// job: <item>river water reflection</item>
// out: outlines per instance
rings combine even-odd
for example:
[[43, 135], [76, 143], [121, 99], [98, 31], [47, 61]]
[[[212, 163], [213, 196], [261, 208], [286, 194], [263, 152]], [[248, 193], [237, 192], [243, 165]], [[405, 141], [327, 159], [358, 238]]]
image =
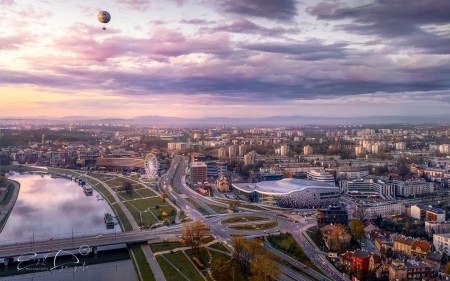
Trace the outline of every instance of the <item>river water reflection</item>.
[[131, 260], [124, 260], [126, 261], [121, 261], [101, 264], [91, 265], [83, 267], [77, 267], [65, 269], [60, 269], [52, 271], [39, 272], [35, 272], [24, 275], [13, 276], [0, 278], [0, 281], [59, 281], [63, 280], [72, 281], [87, 281], [91, 280], [100, 281], [138, 281]]
[[19, 182], [21, 185], [18, 199], [3, 230], [0, 234], [0, 244], [9, 244], [15, 241], [31, 240], [34, 232], [34, 241], [56, 238], [72, 237], [72, 231], [75, 236], [104, 234], [116, 231], [121, 231], [119, 225], [115, 225], [115, 229], [106, 229], [104, 222], [104, 212], [113, 213], [107, 202], [103, 200], [97, 200], [97, 193], [94, 189], [93, 196], [86, 196], [82, 188], [76, 183], [67, 179], [61, 178], [54, 179], [47, 175], [29, 175], [15, 173], [10, 178]]

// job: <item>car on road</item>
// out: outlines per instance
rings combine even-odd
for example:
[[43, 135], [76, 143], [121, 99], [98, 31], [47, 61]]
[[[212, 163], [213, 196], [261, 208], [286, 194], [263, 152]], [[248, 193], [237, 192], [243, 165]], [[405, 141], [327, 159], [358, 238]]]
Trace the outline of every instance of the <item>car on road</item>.
[[101, 235], [97, 235], [96, 238], [98, 239], [104, 237]]
[[307, 265], [303, 265], [304, 270], [305, 269], [308, 269], [308, 266]]

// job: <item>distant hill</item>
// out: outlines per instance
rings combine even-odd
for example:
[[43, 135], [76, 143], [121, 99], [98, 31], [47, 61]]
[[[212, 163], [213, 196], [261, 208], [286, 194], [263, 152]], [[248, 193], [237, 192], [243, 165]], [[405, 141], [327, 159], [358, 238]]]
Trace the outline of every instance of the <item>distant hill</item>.
[[224, 117], [187, 118], [175, 117], [168, 117], [155, 115], [151, 116], [140, 116], [132, 118], [99, 118], [84, 116], [69, 116], [56, 118], [44, 116], [36, 118], [2, 118], [1, 123], [18, 123], [41, 124], [67, 124], [70, 120], [74, 123], [93, 124], [103, 123], [114, 124], [125, 124], [147, 126], [176, 127], [220, 127], [224, 126], [229, 127], [235, 126], [240, 127], [268, 126], [266, 127], [283, 126], [310, 125], [341, 125], [386, 124], [450, 124], [450, 113], [449, 115], [431, 116], [375, 116], [353, 117], [319, 117], [297, 116], [274, 116], [262, 118], [246, 118]]

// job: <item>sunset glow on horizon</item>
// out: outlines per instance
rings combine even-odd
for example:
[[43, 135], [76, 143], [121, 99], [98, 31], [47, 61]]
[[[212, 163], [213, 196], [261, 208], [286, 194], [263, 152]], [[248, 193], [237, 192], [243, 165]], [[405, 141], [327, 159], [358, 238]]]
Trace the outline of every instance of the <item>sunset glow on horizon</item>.
[[[226, 0], [215, 1], [189, 0], [158, 1], [140, 0], [93, 1], [86, 4], [72, 0], [55, 2], [18, 0], [0, 0], [2, 28], [0, 32], [0, 117], [69, 116], [115, 117], [126, 118], [149, 115], [188, 117], [223, 116], [242, 117], [261, 117], [281, 115], [336, 116], [407, 115], [418, 116], [449, 114], [450, 104], [450, 1], [342, 1], [248, 0], [244, 1]], [[111, 15], [111, 21], [104, 27], [97, 19], [97, 12], [106, 9]]]

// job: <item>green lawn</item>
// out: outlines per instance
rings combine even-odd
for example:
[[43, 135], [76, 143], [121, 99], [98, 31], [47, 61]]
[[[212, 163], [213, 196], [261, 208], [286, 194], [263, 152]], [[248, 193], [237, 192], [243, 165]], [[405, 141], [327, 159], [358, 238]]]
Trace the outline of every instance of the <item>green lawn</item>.
[[90, 178], [86, 178], [89, 183], [101, 194], [105, 197], [114, 211], [115, 213], [118, 217], [123, 226], [123, 231], [132, 231], [133, 229], [130, 222], [129, 222], [122, 209], [117, 205], [115, 200], [111, 193], [101, 184], [97, 182], [97, 181]]
[[44, 169], [40, 168], [32, 167], [21, 165], [0, 165], [0, 172], [1, 174], [5, 174], [9, 171], [23, 172], [28, 171], [47, 171]]
[[142, 179], [143, 182], [148, 183], [156, 182], [156, 179]]
[[2, 230], [8, 219], [11, 212], [11, 209], [6, 216], [0, 221], [0, 234]]
[[108, 181], [107, 182], [109, 186], [121, 186], [125, 183], [128, 182], [132, 184], [133, 184], [135, 183], [131, 181], [126, 179], [117, 177], [117, 178], [112, 179]]
[[12, 183], [8, 183], [8, 185], [6, 189], [6, 193], [7, 192], [5, 197], [0, 204], [1, 205], [7, 205], [10, 201], [14, 193], [14, 185]]
[[195, 280], [199, 280], [199, 281], [203, 280], [203, 278], [197, 271], [194, 267], [194, 266], [186, 257], [182, 252], [175, 252], [177, 253], [163, 255], [173, 264], [176, 265], [179, 270], [192, 281]]
[[304, 264], [308, 265], [312, 269], [322, 274], [324, 274], [316, 264], [311, 261], [309, 257], [305, 254], [303, 250], [292, 236], [292, 235], [288, 233], [276, 235], [271, 235], [267, 237], [271, 245], [276, 249]]
[[185, 247], [179, 242], [173, 242], [169, 243], [159, 243], [151, 244], [150, 247], [153, 253], [165, 251], [172, 250], [176, 248]]
[[134, 246], [130, 248], [132, 249], [132, 250], [137, 263], [138, 267], [143, 279], [143, 281], [156, 281], [156, 280], [148, 262], [145, 256], [143, 251], [140, 246]]
[[92, 177], [96, 178], [100, 180], [105, 181], [109, 179], [110, 179], [111, 176], [107, 174], [103, 174], [89, 173], [88, 175]]
[[122, 201], [125, 200], [127, 200], [140, 199], [144, 197], [134, 191], [129, 194], [124, 191], [121, 190], [121, 188], [116, 188], [118, 189], [115, 189], [116, 194], [120, 197], [121, 197]]
[[198, 204], [193, 200], [190, 198], [185, 198], [185, 200], [186, 200], [192, 204], [200, 213], [208, 215], [210, 213], [205, 210]]
[[48, 170], [49, 172], [60, 173], [72, 175], [79, 176], [81, 171], [80, 172], [67, 169], [54, 168], [48, 167]]
[[218, 206], [209, 204], [205, 204], [209, 207], [218, 213], [226, 212], [229, 209], [227, 208]]
[[142, 196], [145, 197], [151, 197], [156, 196], [158, 195], [149, 189], [147, 188], [141, 188], [134, 191], [138, 193]]
[[215, 240], [215, 238], [211, 236], [207, 236], [209, 237], [206, 237], [202, 239], [201, 238], [202, 243], [206, 244], [207, 243], [211, 242]]
[[264, 230], [273, 228], [277, 226], [278, 226], [278, 222], [267, 222], [269, 223], [250, 224], [235, 226], [231, 226], [228, 228], [239, 230]]
[[195, 256], [200, 259], [205, 266], [205, 268], [209, 268], [212, 263], [211, 261], [211, 264], [209, 263], [210, 259], [207, 249], [201, 248], [200, 250], [200, 254], [193, 255], [191, 250], [190, 249], [185, 251], [185, 252], [191, 259]]
[[208, 247], [210, 247], [221, 251], [228, 252], [229, 252], [229, 250], [219, 242], [212, 244]]
[[167, 281], [168, 280], [179, 281], [183, 281], [187, 279], [185, 278], [174, 269], [174, 267], [169, 264], [163, 257], [159, 256], [157, 256], [156, 259]]
[[[167, 218], [171, 221], [175, 220], [175, 215], [170, 215], [170, 212], [175, 209], [171, 206], [166, 203], [161, 201], [161, 198], [157, 197], [158, 198], [152, 198], [137, 200], [129, 201], [125, 204], [132, 214], [136, 212], [139, 219], [139, 212], [140, 211], [146, 211], [148, 208], [153, 214], [152, 216], [149, 212], [142, 213], [146, 215], [152, 222], [146, 222], [143, 217], [144, 223], [146, 225], [150, 225], [153, 223], [158, 222], [157, 217], [161, 215], [160, 209], [162, 209], [169, 215], [164, 217], [162, 215], [161, 220]], [[138, 212], [135, 208], [128, 205], [131, 204], [139, 210]], [[154, 208], [158, 205], [158, 209]], [[140, 219], [136, 221], [139, 223]]]
[[231, 223], [239, 222], [252, 221], [266, 220], [266, 218], [258, 216], [243, 216], [241, 217], [233, 217], [226, 219], [221, 222], [222, 224]]

